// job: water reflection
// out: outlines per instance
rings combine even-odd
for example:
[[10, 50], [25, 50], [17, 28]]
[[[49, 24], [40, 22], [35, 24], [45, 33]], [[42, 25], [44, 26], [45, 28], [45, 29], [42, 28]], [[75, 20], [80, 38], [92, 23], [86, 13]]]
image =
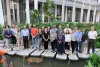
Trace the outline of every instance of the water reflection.
[[86, 65], [86, 60], [85, 60], [71, 61], [67, 60], [63, 61], [65, 60], [60, 60], [52, 58], [43, 58], [43, 61], [41, 63], [37, 63], [31, 62], [33, 63], [28, 63], [27, 61], [29, 58], [28, 57], [26, 58], [18, 56], [14, 55], [16, 56], [12, 56], [6, 55], [7, 59], [7, 61], [6, 61], [8, 65], [9, 65], [12, 60], [13, 66], [14, 67], [84, 67], [85, 63]]

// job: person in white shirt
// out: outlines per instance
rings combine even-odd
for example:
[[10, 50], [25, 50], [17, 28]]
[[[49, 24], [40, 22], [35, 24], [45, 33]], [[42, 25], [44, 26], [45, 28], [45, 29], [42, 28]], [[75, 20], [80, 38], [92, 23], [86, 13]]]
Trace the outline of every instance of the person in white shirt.
[[66, 30], [69, 30], [70, 33], [72, 33], [72, 30], [70, 29], [69, 24], [67, 24], [65, 30], [64, 28], [64, 33], [66, 33]]
[[97, 37], [97, 32], [95, 31], [93, 26], [92, 26], [90, 31], [88, 33], [88, 39], [89, 37], [88, 42], [88, 47], [87, 54], [91, 53], [89, 52], [90, 50], [90, 46], [92, 46], [92, 53], [94, 53], [95, 49], [95, 41]]
[[65, 37], [65, 49], [69, 50], [68, 51], [69, 53], [70, 48], [71, 36], [70, 32], [68, 31], [70, 30], [66, 30]]

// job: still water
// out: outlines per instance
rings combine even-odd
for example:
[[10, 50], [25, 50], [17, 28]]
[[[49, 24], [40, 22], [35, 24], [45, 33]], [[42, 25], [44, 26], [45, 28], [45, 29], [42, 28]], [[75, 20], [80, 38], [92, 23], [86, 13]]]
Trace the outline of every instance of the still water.
[[43, 61], [40, 63], [33, 63], [33, 62], [29, 64], [27, 61], [28, 58], [23, 59], [25, 58], [18, 56], [14, 55], [16, 56], [12, 56], [6, 55], [6, 62], [8, 66], [12, 60], [13, 67], [84, 67], [84, 66], [87, 62], [87, 60], [82, 60], [74, 61], [64, 60], [60, 60], [53, 58], [43, 58]]

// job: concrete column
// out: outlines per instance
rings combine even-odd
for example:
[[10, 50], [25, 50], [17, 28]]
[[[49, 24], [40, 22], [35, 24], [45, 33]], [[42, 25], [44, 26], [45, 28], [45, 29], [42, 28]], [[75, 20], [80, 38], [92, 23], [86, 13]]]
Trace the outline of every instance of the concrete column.
[[17, 0], [17, 24], [20, 24], [20, 17], [19, 6], [19, 0]]
[[44, 13], [43, 9], [44, 3], [42, 1], [42, 21], [44, 24]]
[[67, 5], [66, 8], [65, 17], [65, 21], [66, 23], [68, 19], [67, 14], [68, 13], [67, 10]]
[[26, 23], [30, 23], [30, 16], [29, 5], [29, 0], [26, 0]]
[[96, 8], [95, 6], [93, 17], [93, 24], [94, 24], [96, 16]]
[[96, 14], [96, 22], [100, 22], [100, 11], [97, 11]]
[[72, 22], [75, 22], [75, 11], [76, 7], [75, 9], [76, 5], [76, 0], [75, 0], [73, 5], [72, 14]]
[[62, 9], [61, 21], [63, 22], [64, 20], [64, 16], [65, 4], [65, 0], [63, 0]]
[[10, 0], [6, 0], [6, 4], [7, 14], [7, 24], [11, 26], [11, 18], [10, 7]]
[[83, 22], [83, 18], [84, 8], [84, 2], [81, 9], [81, 11], [80, 22]]
[[57, 16], [57, 5], [55, 5], [55, 19]]
[[13, 16], [13, 22], [15, 22], [15, 13], [14, 2], [12, 0], [12, 4]]
[[4, 20], [3, 13], [2, 4], [1, 0], [0, 1], [0, 24], [3, 25], [4, 25]]
[[35, 9], [38, 10], [38, 0], [34, 0], [34, 11]]
[[90, 4], [87, 14], [87, 18], [86, 22], [89, 23], [90, 16], [91, 4]]

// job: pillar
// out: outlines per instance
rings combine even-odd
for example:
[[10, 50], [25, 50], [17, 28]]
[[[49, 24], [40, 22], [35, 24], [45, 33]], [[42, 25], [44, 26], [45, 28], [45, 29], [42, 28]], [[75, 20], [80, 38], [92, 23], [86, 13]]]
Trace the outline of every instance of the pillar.
[[57, 16], [57, 5], [55, 5], [55, 19]]
[[29, 5], [29, 0], [26, 0], [26, 23], [30, 23], [30, 16]]
[[7, 14], [7, 24], [11, 26], [11, 18], [10, 7], [10, 0], [6, 0], [6, 4]]
[[4, 21], [3, 12], [2, 5], [2, 1], [0, 0], [0, 24], [3, 25], [4, 25]]
[[87, 21], [85, 22], [89, 23], [90, 15], [91, 4], [90, 4], [87, 14]]
[[66, 23], [68, 19], [67, 12], [68, 14], [67, 10], [67, 7], [66, 5], [65, 17], [65, 21]]
[[83, 22], [83, 18], [84, 8], [84, 2], [81, 9], [81, 11], [80, 22]]
[[44, 4], [42, 1], [42, 21], [44, 24], [44, 16], [45, 18], [43, 8]]
[[64, 22], [64, 16], [65, 4], [65, 0], [63, 0], [62, 9], [61, 21]]
[[13, 16], [13, 22], [15, 22], [15, 13], [14, 2], [12, 0], [12, 4]]
[[95, 7], [93, 17], [93, 23], [94, 25], [96, 14], [96, 5]]
[[17, 0], [17, 24], [20, 24], [20, 17], [19, 6], [19, 0]]
[[73, 5], [72, 14], [72, 22], [75, 22], [75, 10], [76, 4], [76, 0], [75, 0]]
[[34, 0], [34, 11], [35, 9], [38, 10], [38, 0]]

